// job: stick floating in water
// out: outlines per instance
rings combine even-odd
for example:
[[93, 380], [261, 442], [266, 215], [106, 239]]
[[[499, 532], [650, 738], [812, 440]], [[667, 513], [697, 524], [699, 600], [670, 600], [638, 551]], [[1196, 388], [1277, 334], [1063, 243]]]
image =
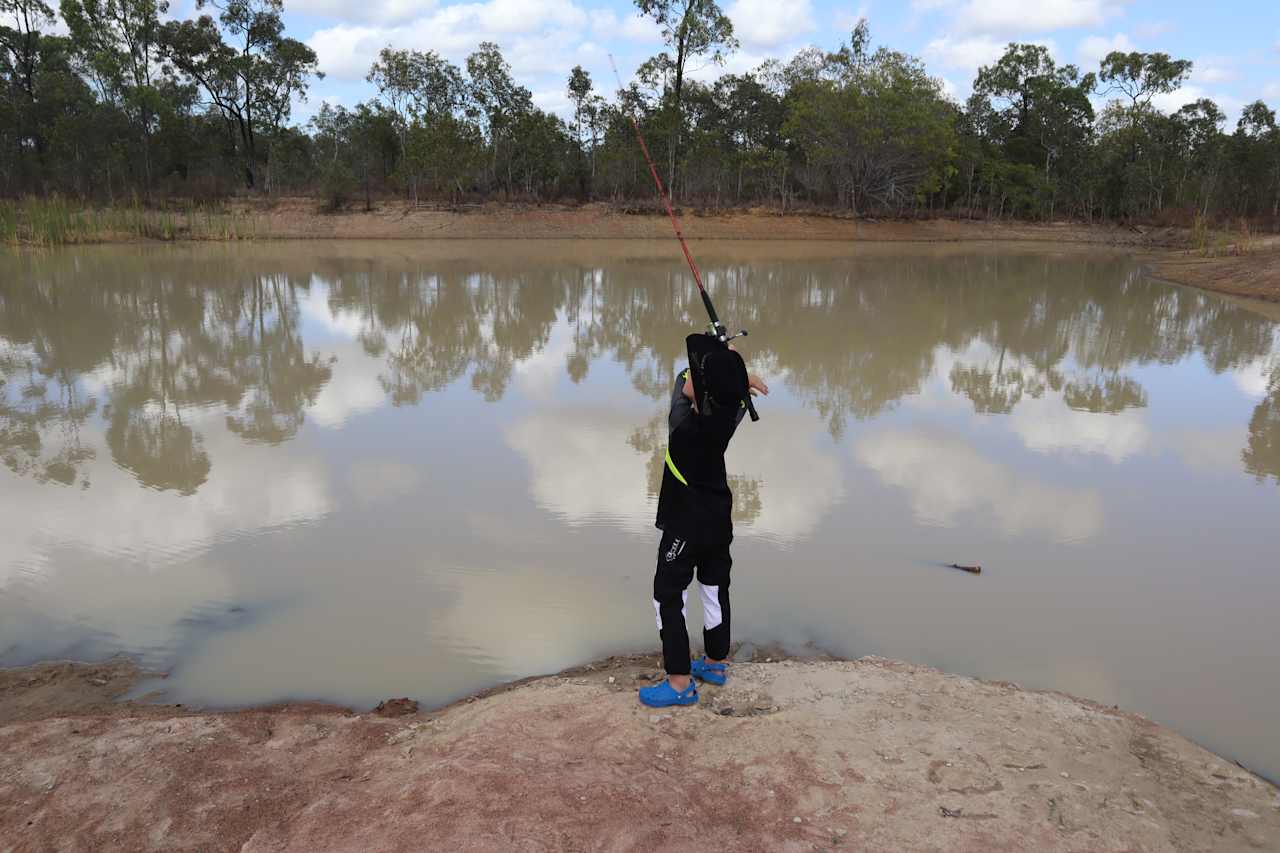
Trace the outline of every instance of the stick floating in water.
[[980, 574], [982, 570], [981, 566], [975, 565], [972, 566], [968, 565], [962, 565], [954, 563], [946, 564], [949, 568], [957, 569], [974, 574]]

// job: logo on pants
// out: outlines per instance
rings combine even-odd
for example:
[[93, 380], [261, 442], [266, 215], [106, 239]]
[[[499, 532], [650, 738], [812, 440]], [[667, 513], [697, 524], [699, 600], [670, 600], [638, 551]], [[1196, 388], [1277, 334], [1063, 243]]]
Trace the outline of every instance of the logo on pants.
[[672, 543], [665, 556], [666, 562], [673, 562], [679, 555], [685, 546], [685, 542], [678, 538], [673, 538]]

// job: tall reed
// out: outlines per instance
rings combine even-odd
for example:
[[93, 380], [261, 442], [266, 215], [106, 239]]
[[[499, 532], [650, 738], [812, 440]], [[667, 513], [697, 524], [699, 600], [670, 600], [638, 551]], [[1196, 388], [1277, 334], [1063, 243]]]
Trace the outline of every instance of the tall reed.
[[147, 209], [135, 198], [124, 204], [103, 208], [87, 208], [56, 195], [45, 197], [27, 197], [17, 201], [0, 200], [0, 243], [45, 246], [136, 240], [243, 240], [256, 238], [258, 230], [255, 216], [187, 203], [183, 208]]

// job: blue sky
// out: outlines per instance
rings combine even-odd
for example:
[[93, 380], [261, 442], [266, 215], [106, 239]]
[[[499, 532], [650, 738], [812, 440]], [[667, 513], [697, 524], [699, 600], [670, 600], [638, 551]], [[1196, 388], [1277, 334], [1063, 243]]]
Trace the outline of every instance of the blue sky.
[[[868, 18], [874, 42], [920, 56], [954, 97], [966, 97], [977, 68], [997, 57], [1009, 40], [1040, 42], [1050, 46], [1056, 58], [1095, 71], [1099, 58], [1111, 49], [1162, 51], [1195, 61], [1195, 70], [1183, 91], [1158, 103], [1170, 110], [1199, 97], [1213, 97], [1229, 116], [1230, 131], [1242, 105], [1259, 97], [1280, 108], [1280, 1], [1242, 0], [1213, 3], [1142, 0], [914, 0], [910, 2], [805, 0], [720, 0], [733, 21], [742, 46], [725, 67], [734, 72], [751, 70], [768, 57], [786, 57], [809, 44], [832, 50], [844, 40], [860, 15]], [[642, 61], [662, 48], [653, 25], [636, 17], [633, 3], [619, 0], [363, 0], [285, 0], [289, 33], [313, 45], [327, 77], [313, 87], [308, 105], [300, 105], [295, 118], [305, 120], [323, 99], [349, 106], [373, 94], [364, 77], [379, 48], [386, 45], [436, 51], [458, 63], [482, 40], [496, 41], [540, 106], [567, 115], [566, 79], [570, 68], [579, 63], [591, 72], [599, 90], [614, 90], [607, 54], [614, 53], [624, 78]], [[701, 68], [695, 76], [715, 76], [718, 68]]]

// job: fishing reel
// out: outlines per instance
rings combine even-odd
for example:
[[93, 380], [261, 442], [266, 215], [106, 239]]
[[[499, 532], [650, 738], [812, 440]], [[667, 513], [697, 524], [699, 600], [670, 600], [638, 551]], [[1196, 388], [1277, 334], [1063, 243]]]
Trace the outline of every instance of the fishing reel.
[[706, 334], [717, 339], [721, 343], [727, 345], [733, 340], [740, 337], [745, 337], [749, 335], [748, 330], [742, 329], [737, 333], [730, 335], [724, 326], [709, 322]]

